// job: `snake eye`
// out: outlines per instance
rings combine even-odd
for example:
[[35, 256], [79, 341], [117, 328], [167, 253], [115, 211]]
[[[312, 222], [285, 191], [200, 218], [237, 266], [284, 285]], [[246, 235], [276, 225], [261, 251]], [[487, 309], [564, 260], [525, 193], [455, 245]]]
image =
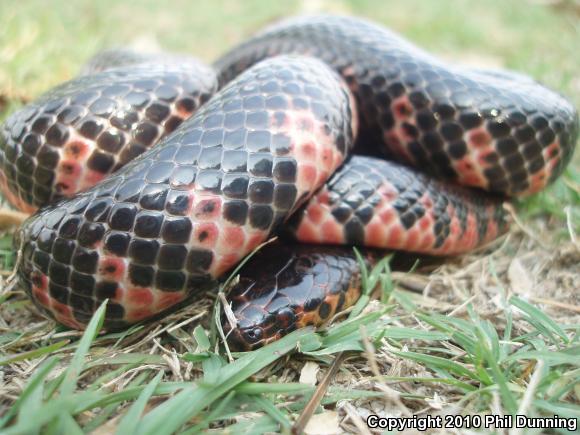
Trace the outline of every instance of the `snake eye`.
[[247, 338], [251, 341], [255, 342], [261, 339], [262, 337], [262, 330], [259, 328], [253, 328], [255, 329], [248, 330], [246, 333]]

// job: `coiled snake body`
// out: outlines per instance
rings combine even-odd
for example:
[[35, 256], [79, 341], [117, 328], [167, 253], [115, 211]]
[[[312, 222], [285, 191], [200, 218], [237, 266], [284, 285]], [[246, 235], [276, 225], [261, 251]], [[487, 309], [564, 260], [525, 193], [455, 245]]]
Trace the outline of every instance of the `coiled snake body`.
[[[94, 60], [84, 75], [57, 88], [7, 119], [0, 142], [0, 185], [6, 198], [19, 208], [37, 212], [24, 223], [14, 240], [21, 253], [18, 273], [23, 286], [41, 311], [68, 326], [81, 329], [101, 302], [108, 297], [105, 328], [114, 329], [153, 317], [215, 285], [217, 280], [277, 230], [303, 243], [357, 245], [442, 255], [463, 253], [496, 238], [508, 225], [501, 203], [506, 196], [535, 193], [559, 176], [571, 158], [578, 132], [578, 115], [568, 100], [525, 77], [512, 73], [467, 70], [446, 65], [383, 28], [359, 19], [327, 16], [294, 19], [272, 26], [219, 59], [212, 70], [191, 59], [168, 55], [159, 60], [145, 55], [121, 56], [109, 53]], [[357, 264], [352, 252], [336, 247], [277, 245], [261, 250], [242, 271], [241, 279], [229, 295], [238, 325], [224, 325], [235, 347], [252, 349], [306, 324], [318, 325], [358, 299]]]

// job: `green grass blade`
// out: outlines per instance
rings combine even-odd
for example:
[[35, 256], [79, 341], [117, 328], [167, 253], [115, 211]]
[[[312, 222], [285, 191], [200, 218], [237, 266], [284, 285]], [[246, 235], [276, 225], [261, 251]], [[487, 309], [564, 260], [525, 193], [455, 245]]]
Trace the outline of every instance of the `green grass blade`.
[[[118, 402], [133, 400], [139, 396], [145, 387], [143, 386], [125, 388], [121, 391], [105, 394], [96, 394], [93, 392], [84, 392], [92, 394], [86, 394], [78, 395], [74, 411], [74, 414], [85, 412], [95, 408], [102, 408]], [[174, 382], [172, 383], [160, 383], [156, 389], [154, 395], [167, 395], [174, 394], [192, 385], [188, 382]]]
[[301, 394], [312, 390], [312, 387], [306, 384], [298, 383], [262, 383], [246, 381], [236, 386], [235, 391], [241, 394], [251, 395], [266, 394]]
[[65, 397], [70, 394], [75, 390], [78, 377], [82, 370], [85, 363], [85, 357], [88, 352], [91, 345], [101, 328], [104, 320], [105, 311], [106, 311], [107, 300], [105, 300], [93, 315], [81, 339], [64, 377], [63, 381], [59, 389], [61, 396]]
[[182, 433], [181, 435], [192, 435], [199, 434], [202, 430], [206, 429], [212, 421], [219, 419], [224, 419], [223, 413], [224, 409], [228, 406], [236, 394], [236, 392], [232, 390], [221, 400], [219, 402], [215, 408], [211, 410], [211, 412], [202, 419], [202, 421]]
[[560, 337], [564, 343], [569, 343], [570, 339], [562, 328], [551, 318], [539, 309], [531, 304], [516, 296], [512, 296], [509, 300], [510, 303], [518, 308], [528, 315], [528, 321], [541, 330], [548, 331]]
[[269, 400], [263, 396], [257, 396], [252, 399], [264, 410], [264, 412], [267, 414], [273, 419], [278, 422], [284, 431], [288, 431], [291, 427], [291, 423], [288, 419], [286, 415], [282, 412]]
[[571, 418], [575, 418], [580, 419], [580, 407], [574, 404], [564, 403], [555, 404], [541, 399], [537, 399], [532, 403], [539, 409], [545, 410], [548, 414], [557, 415], [561, 417]]
[[392, 326], [385, 330], [384, 337], [396, 339], [401, 340], [401, 339], [410, 340], [416, 339], [417, 340], [429, 340], [438, 341], [449, 340], [452, 335], [435, 331], [430, 331], [420, 330], [412, 328], [396, 327]]
[[41, 366], [37, 368], [25, 387], [10, 409], [0, 420], [0, 428], [4, 427], [19, 411], [21, 405], [25, 404], [28, 398], [33, 392], [37, 390], [42, 383], [59, 361], [59, 357], [53, 356], [46, 360]]
[[479, 381], [480, 379], [477, 374], [462, 365], [451, 360], [435, 356], [422, 354], [414, 352], [407, 352], [391, 351], [393, 354], [422, 363], [429, 367], [439, 368], [458, 375], [467, 377], [471, 379]]
[[69, 340], [63, 340], [40, 348], [25, 352], [0, 358], [0, 366], [10, 364], [16, 362], [30, 359], [34, 359], [42, 356], [56, 351], [69, 344]]
[[59, 435], [63, 434], [70, 435], [84, 435], [83, 431], [79, 425], [71, 415], [67, 413], [62, 413], [59, 419], [60, 421], [58, 425], [58, 429], [54, 430], [54, 435]]
[[155, 377], [143, 390], [136, 401], [132, 405], [119, 423], [115, 432], [120, 435], [138, 434], [137, 430], [140, 418], [149, 400], [163, 377], [163, 371], [160, 371]]
[[41, 428], [52, 420], [61, 416], [63, 412], [71, 412], [74, 406], [74, 397], [70, 396], [63, 398], [57, 398], [47, 402], [35, 413], [34, 418], [19, 418], [16, 424], [6, 429], [2, 433], [2, 435], [19, 435], [33, 433], [37, 432]]
[[83, 431], [86, 433], [90, 433], [105, 424], [112, 418], [117, 414], [117, 411], [121, 405], [119, 403], [115, 403], [107, 406], [101, 409], [99, 413], [96, 414], [94, 418], [93, 418], [83, 425]]
[[[510, 415], [515, 415], [518, 408], [515, 398], [508, 386], [508, 382], [497, 362], [497, 357], [490, 346], [488, 346], [489, 342], [482, 329], [476, 329], [480, 338], [480, 344], [483, 357], [491, 371], [491, 375], [498, 387], [505, 408]], [[490, 385], [489, 379], [486, 384]]]
[[535, 360], [544, 360], [547, 364], [551, 365], [568, 364], [576, 366], [580, 366], [580, 354], [568, 354], [561, 352], [556, 352], [547, 350], [545, 351], [523, 351], [517, 352], [507, 357], [506, 357], [505, 361]]
[[269, 364], [297, 347], [299, 340], [303, 337], [313, 333], [311, 329], [307, 328], [295, 331], [279, 340], [262, 348], [247, 354], [234, 362], [219, 369], [218, 382], [208, 386], [203, 386], [203, 380], [184, 390], [148, 413], [142, 420], [145, 435], [170, 434], [177, 430], [190, 419], [239, 384]]
[[205, 329], [199, 325], [194, 329], [193, 334], [194, 338], [197, 343], [198, 347], [198, 351], [203, 352], [210, 350], [211, 344], [209, 338], [206, 333]]

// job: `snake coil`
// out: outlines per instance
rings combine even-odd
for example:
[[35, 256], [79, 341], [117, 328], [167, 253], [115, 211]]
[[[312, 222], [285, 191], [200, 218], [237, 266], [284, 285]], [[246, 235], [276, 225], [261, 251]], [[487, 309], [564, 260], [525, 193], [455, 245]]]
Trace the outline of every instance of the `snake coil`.
[[[485, 244], [507, 230], [507, 219], [501, 205], [507, 196], [536, 193], [560, 175], [571, 159], [578, 133], [578, 113], [566, 99], [528, 78], [514, 73], [474, 70], [447, 65], [380, 26], [355, 18], [325, 16], [292, 19], [272, 26], [227, 53], [210, 68], [191, 58], [110, 51], [95, 58], [79, 77], [56, 88], [9, 117], [0, 133], [0, 190], [14, 206], [34, 213], [16, 234], [15, 245], [23, 250], [17, 276], [41, 312], [72, 328], [83, 328], [101, 302], [109, 298], [104, 327], [115, 329], [159, 315], [217, 285], [217, 280], [277, 230], [300, 243], [361, 246], [442, 255], [459, 254]], [[359, 295], [358, 264], [349, 249], [296, 244], [267, 246], [242, 270], [241, 279], [229, 295], [238, 324], [225, 326], [236, 348], [255, 348], [306, 324], [319, 325], [356, 301]]]

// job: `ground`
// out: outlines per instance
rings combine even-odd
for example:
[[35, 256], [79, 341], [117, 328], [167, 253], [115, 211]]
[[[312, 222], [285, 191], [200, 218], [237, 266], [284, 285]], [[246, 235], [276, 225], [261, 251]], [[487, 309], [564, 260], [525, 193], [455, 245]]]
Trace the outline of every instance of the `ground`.
[[[106, 433], [240, 432], [287, 432], [307, 422], [306, 433], [370, 432], [365, 423], [367, 415], [394, 416], [518, 414], [580, 418], [580, 239], [580, 181], [578, 152], [564, 176], [545, 192], [514, 204], [512, 230], [496, 243], [470, 255], [438, 261], [397, 256], [391, 266], [384, 262], [363, 278], [363, 291], [377, 289], [367, 306], [360, 305], [346, 319], [318, 332], [302, 330], [266, 348], [246, 354], [229, 355], [217, 346], [220, 341], [213, 320], [216, 295], [208, 295], [198, 304], [160, 321], [121, 333], [98, 335], [99, 314], [84, 335], [60, 327], [40, 316], [18, 287], [4, 286], [15, 261], [9, 229], [0, 238], [0, 410], [0, 428], [7, 433]], [[74, 76], [82, 64], [99, 49], [126, 44], [189, 52], [209, 61], [268, 22], [293, 13], [326, 11], [365, 16], [389, 26], [420, 45], [448, 59], [477, 65], [512, 68], [530, 75], [569, 96], [580, 106], [580, 59], [578, 55], [580, 5], [575, 0], [479, 1], [446, 0], [368, 1], [361, 0], [284, 2], [258, 1], [158, 2], [4, 0], [0, 5], [0, 117], [54, 85]], [[463, 427], [432, 430], [436, 433], [465, 432], [470, 422], [477, 430], [478, 420], [458, 419]], [[0, 213], [0, 225], [6, 226], [10, 215]], [[330, 387], [319, 403], [316, 398], [329, 383]], [[308, 422], [308, 410], [316, 412]]]

